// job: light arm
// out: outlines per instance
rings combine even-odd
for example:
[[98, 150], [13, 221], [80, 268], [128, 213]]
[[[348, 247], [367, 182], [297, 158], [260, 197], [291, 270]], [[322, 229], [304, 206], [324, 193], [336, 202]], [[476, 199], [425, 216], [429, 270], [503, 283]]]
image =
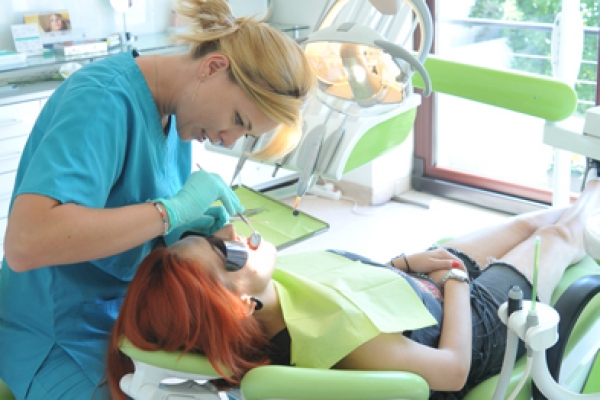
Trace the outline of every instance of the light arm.
[[[576, 109], [577, 103], [577, 97], [574, 89], [565, 83], [553, 78], [525, 73], [513, 70], [501, 70], [466, 64], [430, 55], [425, 62], [425, 68], [431, 78], [432, 88], [434, 92], [447, 94], [507, 109], [542, 118], [551, 121], [559, 121], [570, 117]], [[427, 89], [427, 84], [420, 75], [415, 74], [412, 79], [415, 87]]]

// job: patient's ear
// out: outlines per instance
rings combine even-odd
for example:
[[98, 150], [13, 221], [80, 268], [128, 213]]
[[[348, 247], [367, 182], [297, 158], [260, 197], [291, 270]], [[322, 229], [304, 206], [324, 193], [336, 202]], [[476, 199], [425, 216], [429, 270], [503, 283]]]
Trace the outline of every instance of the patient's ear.
[[256, 302], [252, 300], [252, 296], [250, 296], [246, 294], [245, 294], [240, 297], [240, 298], [243, 303], [244, 303], [245, 307], [245, 316], [249, 316], [253, 314], [255, 310], [256, 306]]

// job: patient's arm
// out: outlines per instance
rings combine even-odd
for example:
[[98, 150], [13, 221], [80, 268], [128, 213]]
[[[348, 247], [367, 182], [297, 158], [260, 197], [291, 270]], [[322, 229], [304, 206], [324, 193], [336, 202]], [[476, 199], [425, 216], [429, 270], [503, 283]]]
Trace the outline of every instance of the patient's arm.
[[335, 368], [352, 369], [381, 370], [393, 370], [413, 372], [424, 378], [432, 390], [443, 391], [458, 391], [464, 387], [470, 368], [472, 345], [472, 328], [469, 289], [469, 284], [449, 279], [445, 285], [444, 315], [439, 347], [433, 348], [417, 343], [397, 333], [382, 334], [360, 346], [337, 364]]

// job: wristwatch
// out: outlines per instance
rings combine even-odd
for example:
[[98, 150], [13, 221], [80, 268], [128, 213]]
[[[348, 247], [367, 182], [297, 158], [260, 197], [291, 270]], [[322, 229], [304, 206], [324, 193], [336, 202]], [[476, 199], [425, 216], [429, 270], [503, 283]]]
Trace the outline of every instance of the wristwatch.
[[468, 283], [469, 281], [469, 277], [467, 273], [463, 270], [462, 269], [452, 268], [447, 272], [440, 282], [440, 286], [443, 290], [443, 288], [445, 284], [448, 279], [452, 279]]

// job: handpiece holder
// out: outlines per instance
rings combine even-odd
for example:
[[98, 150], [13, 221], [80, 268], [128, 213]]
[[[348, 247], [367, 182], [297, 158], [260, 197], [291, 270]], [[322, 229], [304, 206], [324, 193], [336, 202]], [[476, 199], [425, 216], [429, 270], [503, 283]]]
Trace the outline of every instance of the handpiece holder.
[[[581, 394], [570, 391], [559, 385], [549, 372], [546, 357], [546, 350], [554, 345], [559, 340], [558, 332], [559, 314], [554, 308], [546, 304], [536, 302], [534, 311], [530, 310], [531, 301], [523, 301], [522, 309], [514, 312], [508, 318], [508, 302], [503, 303], [498, 311], [498, 315], [507, 328], [515, 332], [532, 352], [532, 368], [531, 372], [532, 380], [544, 396], [550, 400], [568, 400], [573, 399], [600, 400], [600, 393], [592, 394]], [[536, 312], [539, 322], [537, 326], [527, 328], [527, 317], [530, 312]]]

